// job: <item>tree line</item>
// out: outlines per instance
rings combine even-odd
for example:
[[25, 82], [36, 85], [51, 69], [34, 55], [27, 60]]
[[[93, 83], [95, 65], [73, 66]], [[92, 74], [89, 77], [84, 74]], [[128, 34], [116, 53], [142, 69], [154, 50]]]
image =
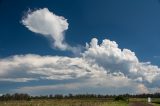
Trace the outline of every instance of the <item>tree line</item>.
[[47, 95], [43, 96], [45, 95], [35, 96], [31, 96], [28, 94], [18, 93], [14, 93], [16, 94], [5, 94], [1, 96], [0, 97], [0, 101], [16, 100], [24, 100], [39, 99], [84, 99], [88, 98], [89, 99], [93, 98], [93, 99], [95, 98], [104, 99], [121, 97], [126, 98], [145, 98], [149, 97], [154, 98], [160, 98], [160, 93], [148, 94], [139, 94], [133, 95], [129, 94], [117, 95], [103, 95], [97, 94], [99, 95], [95, 94], [73, 94], [75, 95], [71, 94], [66, 95], [58, 94], [54, 95], [50, 94], [51, 95]]

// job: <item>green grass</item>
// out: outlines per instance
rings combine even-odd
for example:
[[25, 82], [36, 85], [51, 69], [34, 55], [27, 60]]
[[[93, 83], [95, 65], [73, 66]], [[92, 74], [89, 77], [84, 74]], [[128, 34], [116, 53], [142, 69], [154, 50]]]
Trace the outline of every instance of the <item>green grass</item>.
[[0, 102], [0, 106], [128, 106], [128, 103], [127, 102], [119, 101], [115, 101], [117, 102], [113, 101], [97, 100], [96, 99], [86, 100], [82, 99], [84, 100], [76, 99], [63, 99], [61, 100], [39, 100], [23, 101], [14, 101]]

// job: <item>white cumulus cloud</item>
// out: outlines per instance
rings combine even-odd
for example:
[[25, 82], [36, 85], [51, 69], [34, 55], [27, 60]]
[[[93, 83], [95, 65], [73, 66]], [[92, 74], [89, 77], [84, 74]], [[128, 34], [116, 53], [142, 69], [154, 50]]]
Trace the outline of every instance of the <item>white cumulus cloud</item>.
[[51, 40], [54, 47], [63, 50], [70, 50], [74, 52], [80, 51], [78, 50], [81, 48], [72, 47], [65, 42], [65, 32], [68, 28], [69, 25], [67, 21], [68, 20], [61, 16], [59, 16], [50, 11], [46, 8], [42, 8], [44, 9], [40, 9], [33, 11], [28, 11], [26, 15], [26, 16], [23, 17], [21, 23], [31, 31], [35, 33], [37, 33], [41, 35], [50, 39]]
[[98, 40], [95, 38], [93, 38], [90, 43], [91, 44], [86, 44], [87, 46], [87, 50], [83, 53], [82, 54], [86, 61], [92, 62], [94, 64], [98, 64], [98, 65], [111, 73], [117, 73], [119, 72], [132, 79], [139, 81], [146, 81], [151, 83], [153, 81], [157, 79], [157, 78], [160, 74], [160, 68], [157, 67], [159, 66], [151, 65], [150, 63], [146, 62], [139, 62], [138, 58], [136, 57], [135, 53], [128, 49], [120, 49], [115, 41], [111, 41], [107, 39], [104, 39], [101, 44], [98, 44]]
[[[115, 88], [120, 91], [125, 93], [125, 89], [131, 89], [129, 90], [135, 93], [150, 92], [151, 87], [153, 90], [155, 86], [153, 88], [152, 84], [156, 84], [159, 79], [160, 73], [160, 69], [156, 66], [148, 62], [140, 62], [136, 56], [135, 53], [128, 49], [120, 49], [115, 41], [111, 41], [107, 39], [104, 39], [101, 44], [98, 44], [98, 40], [94, 37], [89, 44], [87, 44], [86, 50], [78, 57], [54, 56], [42, 56], [34, 54], [20, 55], [16, 55], [6, 58], [0, 59], [0, 81], [17, 82], [25, 82], [35, 80], [74, 80], [73, 83], [67, 83], [63, 86], [63, 84], [54, 85], [50, 85], [32, 86], [28, 86], [16, 89], [15, 91], [22, 91], [26, 90], [26, 92], [32, 88], [36, 91], [43, 89], [57, 89], [63, 88], [74, 90], [72, 89], [91, 88], [96, 88], [100, 89], [104, 88], [109, 90]], [[68, 87], [73, 84], [74, 85], [69, 88]]]
[[[86, 49], [83, 53], [82, 51], [80, 56], [76, 57], [58, 56], [41, 56], [36, 54], [16, 55], [5, 58], [0, 58], [0, 82], [23, 82], [47, 80], [52, 81], [56, 81], [72, 80], [70, 83], [50, 85], [45, 85], [33, 86], [25, 86], [12, 90], [15, 91], [22, 91], [27, 93], [30, 91], [34, 92], [44, 90], [56, 90], [70, 89], [71, 91], [75, 89], [82, 89], [86, 88], [93, 89], [105, 89], [109, 92], [114, 90], [112, 89], [116, 89], [121, 92], [127, 93], [127, 88], [130, 92], [139, 93], [146, 93], [151, 91], [151, 89], [155, 89], [157, 83], [160, 79], [160, 69], [157, 65], [153, 65], [149, 62], [140, 62], [134, 52], [128, 49], [123, 49], [119, 48], [117, 43], [108, 39], [104, 39], [101, 43], [98, 43], [98, 39], [93, 38], [90, 43], [86, 43]], [[33, 11], [29, 11], [26, 15], [22, 20], [23, 25], [28, 28], [31, 32], [37, 33], [48, 38], [52, 40], [54, 47], [63, 50], [70, 50], [75, 52], [80, 49], [77, 47], [73, 47], [65, 42], [65, 32], [68, 28], [68, 24], [67, 19], [61, 16], [56, 15], [52, 12], [45, 8]]]

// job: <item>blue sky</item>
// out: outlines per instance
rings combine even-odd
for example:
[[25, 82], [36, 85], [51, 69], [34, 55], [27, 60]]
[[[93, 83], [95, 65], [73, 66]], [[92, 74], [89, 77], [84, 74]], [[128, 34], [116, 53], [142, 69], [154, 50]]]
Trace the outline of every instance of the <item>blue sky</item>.
[[[158, 68], [160, 65], [160, 41], [159, 43], [160, 35], [160, 4], [159, 0], [100, 0], [69, 0], [65, 1], [61, 0], [34, 0], [30, 1], [26, 0], [16, 0], [12, 1], [8, 0], [0, 0], [0, 11], [1, 15], [0, 20], [0, 66], [4, 66], [4, 68], [0, 68], [0, 93], [15, 92], [26, 92], [35, 95], [54, 93], [61, 93], [65, 94], [70, 93], [112, 93], [136, 93], [136, 89], [142, 89], [139, 93], [144, 92], [153, 92], [159, 90], [159, 75], [160, 69]], [[58, 22], [59, 29], [61, 33], [57, 36], [62, 35], [63, 41], [55, 40], [60, 38], [55, 37], [57, 20], [51, 20], [56, 16], [65, 23], [62, 27], [66, 27], [65, 31]], [[109, 80], [118, 79], [122, 80], [126, 84], [117, 86], [109, 84]], [[39, 12], [43, 15], [47, 14], [52, 15], [45, 20], [38, 17], [34, 13]], [[47, 31], [52, 27], [54, 31], [46, 35], [40, 32]], [[98, 84], [108, 84], [108, 86], [103, 86], [97, 87]], [[87, 73], [87, 70], [93, 70], [92, 75]], [[36, 20], [29, 19], [29, 15], [35, 17]], [[135, 75], [133, 69], [138, 70], [138, 74]], [[51, 24], [45, 22], [48, 19], [51, 23]], [[34, 25], [35, 20], [39, 25]], [[112, 76], [113, 78], [108, 79], [108, 76]], [[63, 15], [64, 19], [58, 17]], [[135, 89], [133, 85], [139, 86]], [[43, 27], [45, 24], [50, 27]], [[122, 83], [115, 80], [115, 83]], [[40, 24], [42, 19], [44, 24]], [[103, 44], [101, 44], [104, 39], [106, 39]], [[86, 47], [86, 43], [88, 43], [88, 48]], [[99, 78], [103, 76], [104, 80]], [[59, 60], [60, 63], [54, 62]], [[110, 49], [105, 45], [109, 45]], [[99, 73], [97, 77], [95, 73]], [[37, 28], [43, 29], [42, 31], [38, 29]], [[103, 47], [107, 49], [102, 50]], [[123, 54], [125, 57], [121, 58]], [[87, 86], [89, 82], [91, 85]], [[42, 89], [37, 90], [38, 87]], [[124, 48], [128, 49], [123, 51]], [[30, 10], [32, 12], [26, 12]], [[49, 75], [43, 73], [49, 73]], [[58, 44], [54, 43], [57, 41]], [[56, 72], [52, 70], [57, 70]], [[116, 91], [113, 90], [114, 87]]]

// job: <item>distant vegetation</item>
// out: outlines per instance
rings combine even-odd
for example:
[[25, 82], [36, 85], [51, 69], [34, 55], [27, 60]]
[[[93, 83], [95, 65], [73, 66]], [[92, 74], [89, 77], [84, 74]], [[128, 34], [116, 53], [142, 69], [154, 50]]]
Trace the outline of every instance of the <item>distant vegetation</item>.
[[[31, 96], [27, 94], [24, 94], [17, 93], [13, 94], [5, 94], [1, 96], [0, 97], [0, 106], [132, 106], [132, 104], [136, 103], [145, 104], [148, 106], [147, 104], [151, 104], [154, 106], [159, 106], [160, 100], [160, 93], [150, 94], [128, 95], [130, 94], [118, 95], [105, 95], [87, 94], [80, 94], [72, 95], [74, 94], [63, 95], [59, 94], [55, 95], [37, 96]], [[152, 103], [147, 103], [147, 97], [151, 97], [152, 99]], [[140, 104], [139, 106], [141, 106]]]
[[123, 101], [127, 101], [129, 97], [130, 98], [145, 98], [149, 97], [154, 98], [160, 98], [160, 93], [150, 94], [144, 94], [132, 95], [128, 94], [120, 95], [116, 96], [118, 95], [102, 95], [98, 94], [100, 95], [92, 94], [78, 94], [74, 95], [72, 94], [64, 95], [60, 94], [52, 95], [52, 94], [44, 96], [31, 96], [27, 94], [17, 93], [13, 94], [5, 94], [1, 96], [0, 97], [0, 101], [16, 100], [28, 100], [28, 101], [32, 99], [88, 99], [86, 98], [93, 99], [100, 99], [111, 98], [115, 100], [115, 101], [119, 101], [119, 100]]

